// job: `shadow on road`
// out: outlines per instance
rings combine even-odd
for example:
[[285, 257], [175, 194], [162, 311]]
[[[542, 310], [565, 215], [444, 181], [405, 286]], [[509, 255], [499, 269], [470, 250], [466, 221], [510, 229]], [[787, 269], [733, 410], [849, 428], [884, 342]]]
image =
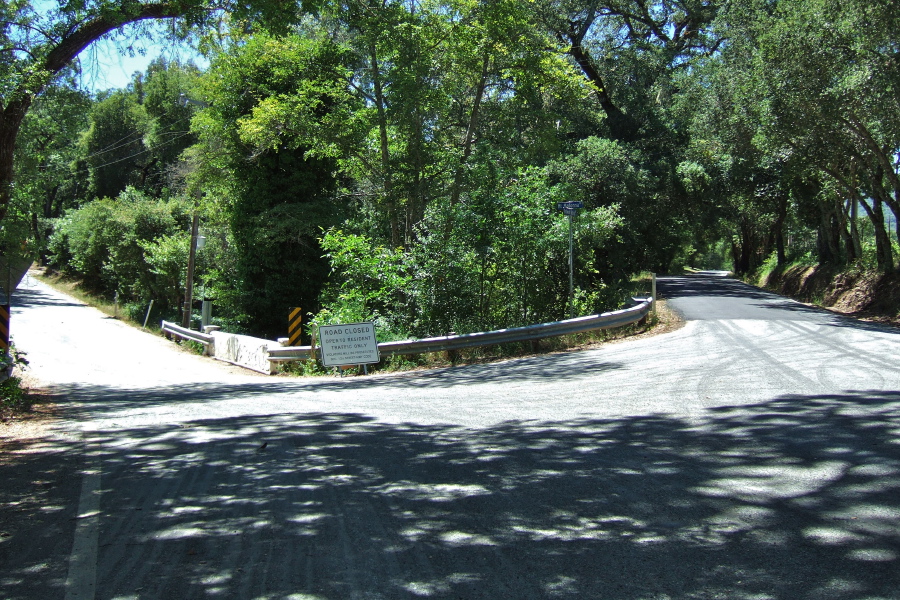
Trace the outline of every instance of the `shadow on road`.
[[[900, 392], [858, 392], [835, 395], [784, 396], [758, 405], [714, 408], [691, 420], [664, 415], [538, 423], [510, 421], [488, 429], [379, 423], [360, 415], [335, 412], [195, 420], [182, 427], [158, 425], [99, 433], [91, 442], [102, 450], [103, 479], [98, 598], [451, 598], [756, 599], [897, 599], [900, 595]], [[14, 584], [8, 598], [26, 597]], [[106, 390], [107, 397], [125, 396], [124, 390]]]
[[286, 378], [256, 379], [248, 383], [211, 383], [205, 382], [166, 387], [131, 389], [119, 389], [87, 384], [57, 385], [53, 390], [59, 395], [78, 399], [83, 413], [75, 409], [74, 418], [99, 418], [133, 409], [147, 409], [185, 403], [216, 401], [232, 398], [264, 397], [278, 394], [353, 391], [437, 390], [459, 388], [491, 382], [495, 384], [557, 381], [564, 377], [568, 381], [582, 379], [588, 381], [603, 373], [623, 368], [622, 363], [598, 361], [587, 364], [582, 355], [561, 353], [480, 365], [470, 365], [425, 371], [417, 371], [385, 376], [341, 378]]
[[73, 307], [86, 305], [80, 302], [69, 300], [67, 296], [57, 295], [52, 295], [34, 287], [28, 287], [26, 282], [15, 290], [12, 300], [13, 307], [22, 306], [69, 306]]

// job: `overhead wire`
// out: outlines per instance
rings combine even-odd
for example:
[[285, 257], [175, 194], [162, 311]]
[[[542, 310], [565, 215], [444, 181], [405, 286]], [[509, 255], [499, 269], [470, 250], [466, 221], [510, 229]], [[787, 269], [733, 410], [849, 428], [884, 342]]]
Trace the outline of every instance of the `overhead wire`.
[[[130, 140], [128, 139], [137, 136], [144, 136], [141, 132], [134, 131], [117, 140], [110, 145], [103, 149], [97, 150], [83, 158], [88, 159], [100, 154], [113, 151], [137, 140]], [[172, 125], [176, 125], [190, 119], [192, 117], [184, 117], [173, 122]]]
[[[86, 174], [93, 170], [99, 169], [122, 162], [170, 145], [179, 139], [191, 134], [190, 130], [183, 130], [174, 132], [167, 132], [166, 135], [175, 136], [167, 141], [144, 148], [130, 155], [97, 165], [93, 165], [71, 171], [72, 175]], [[54, 170], [60, 171], [67, 170], [67, 166], [57, 165]], [[43, 165], [45, 170], [53, 168], [49, 165]], [[85, 158], [98, 155], [96, 153]]]
[[[99, 169], [125, 161], [150, 152], [157, 149], [170, 145], [175, 141], [190, 134], [190, 131], [181, 132], [178, 136], [173, 138], [167, 142], [158, 144], [141, 150], [131, 155], [124, 157], [99, 165], [93, 165], [83, 170], [87, 171], [90, 169]], [[77, 175], [81, 170], [73, 172]]]

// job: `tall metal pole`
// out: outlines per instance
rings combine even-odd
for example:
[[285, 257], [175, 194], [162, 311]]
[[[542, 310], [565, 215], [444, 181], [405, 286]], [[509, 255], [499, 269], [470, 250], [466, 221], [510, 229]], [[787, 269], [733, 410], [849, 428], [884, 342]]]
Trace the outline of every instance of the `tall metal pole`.
[[574, 269], [573, 264], [573, 211], [568, 214], [569, 228], [569, 308], [570, 318], [574, 318], [574, 280], [573, 273]]
[[193, 279], [199, 224], [199, 215], [196, 211], [193, 216], [192, 223], [191, 238], [187, 271], [186, 284], [185, 301], [183, 309], [182, 327], [186, 328], [190, 328], [193, 288]]

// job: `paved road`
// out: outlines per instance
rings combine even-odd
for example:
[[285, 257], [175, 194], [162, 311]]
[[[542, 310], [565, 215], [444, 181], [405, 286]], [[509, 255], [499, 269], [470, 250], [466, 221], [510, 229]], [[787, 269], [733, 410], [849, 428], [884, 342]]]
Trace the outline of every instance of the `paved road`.
[[675, 333], [569, 353], [399, 376], [301, 381], [241, 374], [206, 359], [185, 355], [28, 280], [14, 311], [13, 336], [31, 357], [36, 375], [67, 395], [66, 425], [54, 450], [62, 461], [80, 457], [81, 486], [49, 509], [69, 524], [15, 557], [3, 549], [24, 547], [18, 529], [0, 541], [0, 598], [154, 599], [209, 598], [320, 600], [365, 598], [832, 599], [900, 599], [900, 333], [850, 321], [720, 278], [698, 276], [660, 280], [660, 289], [690, 321]]

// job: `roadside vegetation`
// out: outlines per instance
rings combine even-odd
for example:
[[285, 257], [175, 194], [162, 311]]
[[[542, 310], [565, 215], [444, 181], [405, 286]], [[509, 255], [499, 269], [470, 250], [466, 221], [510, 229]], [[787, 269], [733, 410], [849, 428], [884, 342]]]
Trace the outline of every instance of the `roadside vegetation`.
[[15, 346], [11, 345], [6, 355], [0, 358], [0, 422], [6, 422], [16, 415], [30, 410], [33, 400], [32, 396], [23, 384], [20, 375], [23, 370], [27, 368], [28, 362], [24, 352], [18, 351]]
[[813, 304], [847, 315], [884, 324], [900, 326], [900, 275], [866, 268], [862, 265], [826, 265], [800, 260], [781, 267], [763, 269], [747, 278], [748, 282], [806, 303]]
[[[685, 265], [728, 270], [777, 285], [812, 265], [822, 279], [894, 281], [897, 271], [900, 200], [900, 15], [890, 0], [595, 2], [572, 0], [466, 0], [310, 2], [259, 0], [221, 8], [230, 18], [212, 20], [203, 3], [191, 0], [170, 6], [105, 0], [44, 9], [29, 1], [5, 9], [4, 47], [17, 48], [0, 71], [4, 131], [13, 133], [15, 186], [0, 186], [0, 243], [8, 255], [26, 253], [139, 324], [153, 302], [150, 322], [180, 321], [195, 214], [203, 241], [193, 269], [194, 299], [212, 298], [214, 323], [229, 331], [273, 338], [285, 336], [289, 308], [302, 307], [307, 326], [374, 320], [382, 341], [507, 328], [620, 308], [632, 294], [638, 273], [679, 272]], [[167, 34], [194, 33], [209, 68], [160, 57], [122, 89], [91, 91], [82, 87], [78, 60], [50, 64], [69, 33], [43, 37], [37, 31], [75, 32], [93, 15], [112, 28], [151, 16], [177, 19]], [[574, 294], [569, 295], [569, 222], [556, 203], [583, 203], [573, 221]], [[124, 32], [152, 37], [160, 32], [145, 23]], [[479, 360], [490, 350], [445, 360]], [[887, 287], [871, 285], [874, 304]]]

